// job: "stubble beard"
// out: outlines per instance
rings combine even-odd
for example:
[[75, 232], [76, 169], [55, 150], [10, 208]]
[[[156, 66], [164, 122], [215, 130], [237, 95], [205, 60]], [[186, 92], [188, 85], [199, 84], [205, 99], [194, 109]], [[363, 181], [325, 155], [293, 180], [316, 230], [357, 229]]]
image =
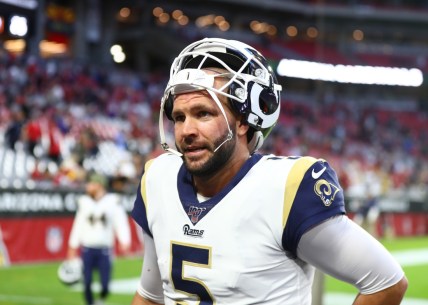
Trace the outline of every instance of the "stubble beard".
[[[234, 151], [236, 143], [236, 138], [234, 137], [222, 144], [228, 136], [229, 132], [227, 129], [226, 132], [215, 141], [211, 147], [209, 147], [209, 151], [211, 156], [204, 162], [203, 161], [196, 163], [189, 162], [184, 155], [183, 158], [184, 164], [189, 172], [193, 175], [199, 177], [208, 177], [212, 176], [224, 167], [230, 159]], [[235, 134], [234, 130], [232, 130], [232, 134]], [[217, 147], [219, 149], [214, 152]]]

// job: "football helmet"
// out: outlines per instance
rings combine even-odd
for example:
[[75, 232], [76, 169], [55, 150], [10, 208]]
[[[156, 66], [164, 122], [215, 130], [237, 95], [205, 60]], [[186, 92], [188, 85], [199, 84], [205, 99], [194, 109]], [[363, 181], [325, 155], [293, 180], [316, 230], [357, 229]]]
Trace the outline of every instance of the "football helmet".
[[[205, 38], [189, 45], [174, 59], [170, 71], [170, 78], [162, 98], [159, 123], [161, 142], [164, 149], [174, 152], [166, 143], [163, 127], [163, 113], [172, 121], [171, 114], [175, 94], [203, 90], [207, 90], [220, 109], [228, 125], [229, 124], [222, 106], [216, 95], [223, 95], [227, 97], [231, 107], [236, 113], [241, 115], [250, 128], [248, 135], [248, 146], [251, 154], [260, 148], [263, 142], [277, 122], [280, 111], [280, 95], [281, 87], [277, 82], [276, 76], [264, 57], [254, 48], [240, 41], [215, 38]], [[218, 89], [214, 88], [214, 77], [227, 77], [227, 82], [223, 87]], [[221, 68], [225, 73], [212, 75], [205, 72], [202, 68]], [[229, 126], [228, 141], [232, 137], [232, 133]]]
[[80, 258], [74, 258], [76, 259], [71, 259], [63, 261], [59, 266], [57, 274], [59, 279], [63, 284], [68, 285], [72, 285], [77, 283], [82, 279], [83, 275], [83, 266], [82, 262]]

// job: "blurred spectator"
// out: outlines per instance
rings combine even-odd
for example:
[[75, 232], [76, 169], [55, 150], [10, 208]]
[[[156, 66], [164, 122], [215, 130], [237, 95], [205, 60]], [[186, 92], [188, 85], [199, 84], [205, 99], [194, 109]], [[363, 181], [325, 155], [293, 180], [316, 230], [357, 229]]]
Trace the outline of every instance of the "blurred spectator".
[[92, 128], [86, 128], [80, 132], [77, 136], [77, 142], [72, 151], [73, 154], [76, 158], [77, 163], [81, 166], [83, 166], [83, 161], [87, 158], [95, 157], [99, 151], [98, 142], [98, 138]]
[[136, 167], [132, 161], [124, 161], [119, 164], [118, 170], [112, 179], [111, 184], [111, 188], [113, 192], [124, 193], [132, 193], [134, 190], [134, 186], [138, 184], [138, 176], [137, 172]]
[[[37, 157], [41, 157], [40, 147], [42, 135], [42, 131], [40, 123], [41, 112], [37, 108], [32, 112], [31, 112], [29, 120], [26, 125], [24, 129], [24, 137], [27, 143], [27, 147], [28, 151], [32, 156]], [[39, 148], [39, 151], [36, 149]]]
[[62, 156], [61, 155], [61, 146], [62, 136], [56, 125], [51, 121], [48, 124], [48, 134], [49, 140], [48, 157], [58, 165], [61, 161]]
[[22, 131], [25, 122], [25, 118], [24, 113], [20, 107], [15, 107], [12, 111], [12, 119], [7, 128], [5, 134], [5, 138], [8, 149], [9, 148], [13, 150], [15, 149], [15, 144], [21, 139]]
[[47, 167], [46, 164], [41, 163], [39, 159], [35, 159], [34, 169], [33, 170], [30, 174], [30, 178], [35, 181], [38, 182], [46, 182], [53, 179], [52, 175], [51, 174], [48, 169], [48, 165]]
[[[22, 141], [27, 150], [26, 163], [37, 165], [24, 167], [28, 172], [21, 179], [31, 178], [38, 183], [72, 187], [81, 186], [88, 170], [95, 170], [111, 176], [114, 188], [121, 191], [138, 186], [135, 178], [126, 177], [121, 174], [120, 166], [122, 158], [128, 161], [131, 157], [135, 170], [139, 175], [146, 160], [163, 152], [159, 144], [157, 123], [160, 99], [166, 77], [160, 73], [141, 75], [128, 70], [84, 65], [67, 58], [49, 59], [21, 56], [10, 56], [6, 53], [0, 59], [0, 141], [8, 148], [16, 148], [16, 143]], [[280, 119], [264, 147], [280, 155], [310, 155], [336, 161], [340, 181], [348, 196], [358, 195], [358, 176], [367, 170], [367, 166], [375, 164], [380, 167], [376, 174], [382, 181], [384, 193], [396, 189], [419, 199], [425, 193], [417, 191], [427, 187], [428, 149], [427, 138], [428, 114], [419, 108], [406, 113], [378, 107], [373, 101], [388, 97], [368, 89], [364, 96], [359, 93], [345, 92], [331, 85], [322, 101], [317, 101], [316, 97], [288, 90], [283, 99]], [[2, 173], [5, 155], [0, 155], [0, 178], [4, 177], [6, 170]]]
[[66, 159], [61, 162], [58, 172], [52, 177], [52, 181], [54, 185], [58, 185], [64, 187], [78, 187], [83, 184], [86, 178], [86, 171], [76, 161], [73, 154]]
[[378, 204], [378, 199], [369, 192], [360, 205], [353, 220], [362, 227], [368, 232], [375, 237], [378, 237], [377, 227], [377, 223], [379, 218], [380, 212]]

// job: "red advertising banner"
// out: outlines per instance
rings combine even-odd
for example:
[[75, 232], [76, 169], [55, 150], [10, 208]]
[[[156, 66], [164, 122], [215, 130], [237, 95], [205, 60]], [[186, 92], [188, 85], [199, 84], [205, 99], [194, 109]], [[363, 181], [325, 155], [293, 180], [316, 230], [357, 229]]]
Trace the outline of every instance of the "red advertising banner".
[[[404, 212], [390, 212], [386, 213], [381, 213], [376, 222], [373, 226], [374, 233], [376, 234], [376, 237], [396, 237], [417, 236], [428, 235], [428, 213]], [[352, 219], [354, 219], [355, 215], [354, 213], [349, 213], [348, 216]]]
[[[10, 264], [59, 260], [65, 259], [68, 246], [68, 241], [76, 209], [76, 200], [82, 194], [68, 190], [22, 190], [10, 189], [0, 191], [0, 266]], [[428, 211], [407, 210], [381, 212], [375, 224], [377, 236], [412, 236], [428, 234]], [[132, 238], [131, 253], [137, 253], [142, 251], [141, 228], [129, 217], [131, 228]], [[132, 210], [135, 194], [120, 194], [121, 202], [128, 212]], [[353, 212], [348, 215], [353, 218]], [[117, 256], [122, 254], [116, 252]]]
[[412, 213], [386, 213], [382, 215], [380, 220], [382, 225], [381, 229], [383, 234], [383, 235], [387, 235], [388, 231], [394, 236], [419, 236], [428, 234], [428, 213]]
[[[58, 260], [62, 260], [65, 258], [68, 246], [68, 240], [73, 221], [73, 216], [51, 216], [47, 217], [37, 217], [0, 219], [0, 266], [4, 265], [28, 262], [36, 262]], [[132, 240], [131, 252], [136, 253], [142, 251], [142, 244], [139, 237], [138, 228], [130, 217]]]
[[[10, 264], [59, 260], [65, 259], [68, 246], [68, 241], [76, 209], [76, 203], [81, 193], [65, 190], [24, 190], [10, 189], [0, 191], [0, 266]], [[142, 252], [141, 228], [137, 226], [133, 219], [129, 216], [132, 238], [131, 253]], [[129, 213], [132, 209], [135, 194], [121, 194], [120, 199], [122, 204]], [[122, 254], [116, 252], [117, 256]]]

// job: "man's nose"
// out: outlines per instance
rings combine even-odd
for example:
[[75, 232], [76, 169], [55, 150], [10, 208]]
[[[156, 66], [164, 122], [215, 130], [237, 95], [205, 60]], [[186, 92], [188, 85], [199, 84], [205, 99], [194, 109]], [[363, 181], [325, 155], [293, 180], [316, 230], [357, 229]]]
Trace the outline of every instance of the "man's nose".
[[197, 132], [197, 123], [195, 119], [190, 118], [186, 118], [182, 125], [182, 131], [183, 135], [187, 136], [191, 135], [195, 135]]

